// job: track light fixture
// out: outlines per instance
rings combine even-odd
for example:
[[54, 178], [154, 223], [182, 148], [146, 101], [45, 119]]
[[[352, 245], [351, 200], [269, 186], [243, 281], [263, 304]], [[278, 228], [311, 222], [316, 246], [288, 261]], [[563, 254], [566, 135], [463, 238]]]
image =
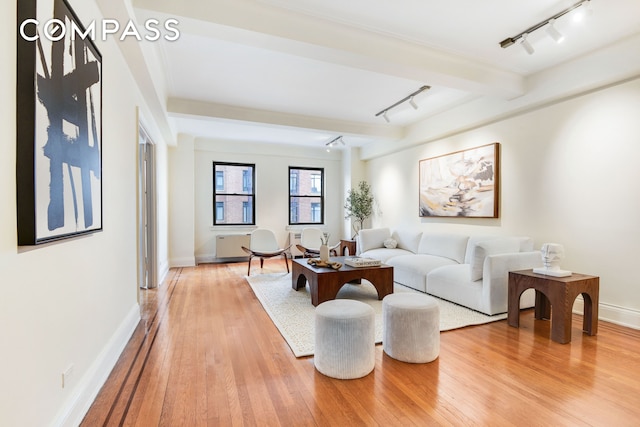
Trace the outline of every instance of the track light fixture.
[[534, 53], [535, 51], [531, 44], [527, 41], [528, 34], [525, 33], [521, 38], [520, 44], [521, 44], [525, 51], [530, 55]]
[[333, 147], [339, 144], [343, 145], [344, 147], [345, 143], [342, 135], [339, 136], [333, 139], [325, 144], [327, 146], [326, 151], [329, 152], [330, 152], [331, 147]]
[[375, 115], [375, 117], [382, 115], [386, 122], [389, 123], [390, 121], [388, 115], [388, 111], [403, 103], [409, 101], [410, 105], [415, 109], [418, 109], [418, 106], [415, 101], [414, 97], [422, 92], [430, 89], [430, 86], [425, 85], [421, 87], [421, 88], [402, 99], [390, 106], [382, 110]]
[[415, 101], [413, 95], [409, 100], [410, 105], [415, 109], [417, 110], [419, 108]]
[[591, 0], [581, 0], [576, 3], [547, 19], [537, 24], [514, 36], [508, 38], [500, 42], [501, 48], [506, 48], [514, 44], [519, 40], [524, 49], [530, 54], [534, 53], [534, 50], [530, 43], [526, 40], [531, 33], [547, 25], [547, 33], [551, 36], [553, 40], [559, 43], [563, 41], [564, 37], [554, 26], [555, 21], [559, 18], [576, 9], [584, 5], [585, 10], [590, 4]]
[[563, 35], [554, 27], [555, 19], [551, 19], [546, 30], [550, 37], [557, 43], [561, 43], [564, 39], [564, 35]]

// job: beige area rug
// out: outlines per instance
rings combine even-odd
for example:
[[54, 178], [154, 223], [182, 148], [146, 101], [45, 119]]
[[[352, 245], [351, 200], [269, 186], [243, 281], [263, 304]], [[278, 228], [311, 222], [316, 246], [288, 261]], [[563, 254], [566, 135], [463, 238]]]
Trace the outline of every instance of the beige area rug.
[[[291, 284], [291, 274], [282, 273], [280, 274], [260, 274], [246, 277], [249, 284], [266, 311], [290, 347], [296, 357], [311, 356], [314, 352], [314, 314], [315, 308], [311, 303], [308, 283], [304, 290], [294, 291]], [[507, 313], [489, 316], [437, 298], [440, 308], [440, 330], [445, 331], [472, 325], [477, 325], [506, 319]], [[371, 283], [363, 280], [361, 285], [345, 284], [338, 293], [337, 298], [341, 298], [359, 300], [372, 306], [376, 314], [376, 343], [382, 343], [382, 301], [377, 299], [377, 292]], [[418, 292], [396, 283], [394, 287], [394, 292]]]

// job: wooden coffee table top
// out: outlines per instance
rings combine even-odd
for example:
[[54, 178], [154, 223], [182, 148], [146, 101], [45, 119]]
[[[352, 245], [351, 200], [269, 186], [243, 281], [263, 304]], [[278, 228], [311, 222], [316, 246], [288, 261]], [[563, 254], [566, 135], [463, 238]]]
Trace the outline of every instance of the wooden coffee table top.
[[393, 267], [385, 264], [371, 267], [352, 267], [344, 264], [345, 257], [332, 257], [329, 262], [339, 262], [343, 264], [339, 270], [335, 270], [330, 267], [319, 267], [308, 264], [308, 259], [294, 259], [292, 271], [292, 288], [297, 290], [304, 288], [306, 283], [309, 283], [312, 304], [316, 306], [321, 303], [335, 298], [341, 287], [347, 283], [360, 283], [360, 279], [366, 279], [374, 286], [378, 294], [378, 299], [382, 299], [387, 295], [393, 292]]
[[389, 269], [393, 267], [382, 263], [380, 266], [366, 267], [354, 267], [344, 264], [345, 259], [353, 257], [337, 256], [339, 257], [330, 257], [329, 262], [338, 262], [342, 263], [342, 267], [338, 270], [328, 267], [320, 267], [314, 266], [308, 263], [309, 258], [297, 258], [292, 260], [292, 261], [317, 274], [323, 274], [336, 273], [350, 271], [363, 271], [373, 269]]

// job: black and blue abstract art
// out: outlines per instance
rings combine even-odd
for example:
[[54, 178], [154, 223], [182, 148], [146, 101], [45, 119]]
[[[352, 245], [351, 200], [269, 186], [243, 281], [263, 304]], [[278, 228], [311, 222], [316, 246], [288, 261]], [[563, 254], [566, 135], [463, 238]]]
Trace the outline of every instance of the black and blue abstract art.
[[[95, 232], [102, 230], [102, 57], [91, 39], [79, 37], [70, 30], [74, 26], [84, 29], [66, 0], [19, 0], [18, 5], [18, 24], [29, 18], [34, 25], [23, 26], [28, 37], [18, 36], [17, 117], [17, 216], [19, 245], [33, 245]], [[35, 24], [52, 21], [46, 26]]]

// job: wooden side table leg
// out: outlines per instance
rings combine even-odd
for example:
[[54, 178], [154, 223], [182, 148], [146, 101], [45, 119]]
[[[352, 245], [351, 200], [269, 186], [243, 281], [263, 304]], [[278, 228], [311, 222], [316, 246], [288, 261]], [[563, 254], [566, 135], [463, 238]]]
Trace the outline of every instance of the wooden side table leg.
[[564, 344], [571, 342], [572, 313], [573, 299], [568, 295], [560, 292], [552, 297], [551, 304], [554, 307], [551, 319], [551, 339], [559, 343]]
[[583, 325], [583, 331], [592, 336], [597, 334], [598, 324], [598, 303], [597, 298], [592, 298], [590, 294], [583, 293], [584, 308]]
[[518, 328], [519, 326], [520, 304], [520, 298], [522, 292], [516, 284], [516, 279], [510, 277], [509, 280], [508, 305], [508, 325]]
[[542, 292], [538, 290], [535, 290], [535, 319], [550, 319], [551, 315], [551, 305], [549, 300], [547, 296]]

